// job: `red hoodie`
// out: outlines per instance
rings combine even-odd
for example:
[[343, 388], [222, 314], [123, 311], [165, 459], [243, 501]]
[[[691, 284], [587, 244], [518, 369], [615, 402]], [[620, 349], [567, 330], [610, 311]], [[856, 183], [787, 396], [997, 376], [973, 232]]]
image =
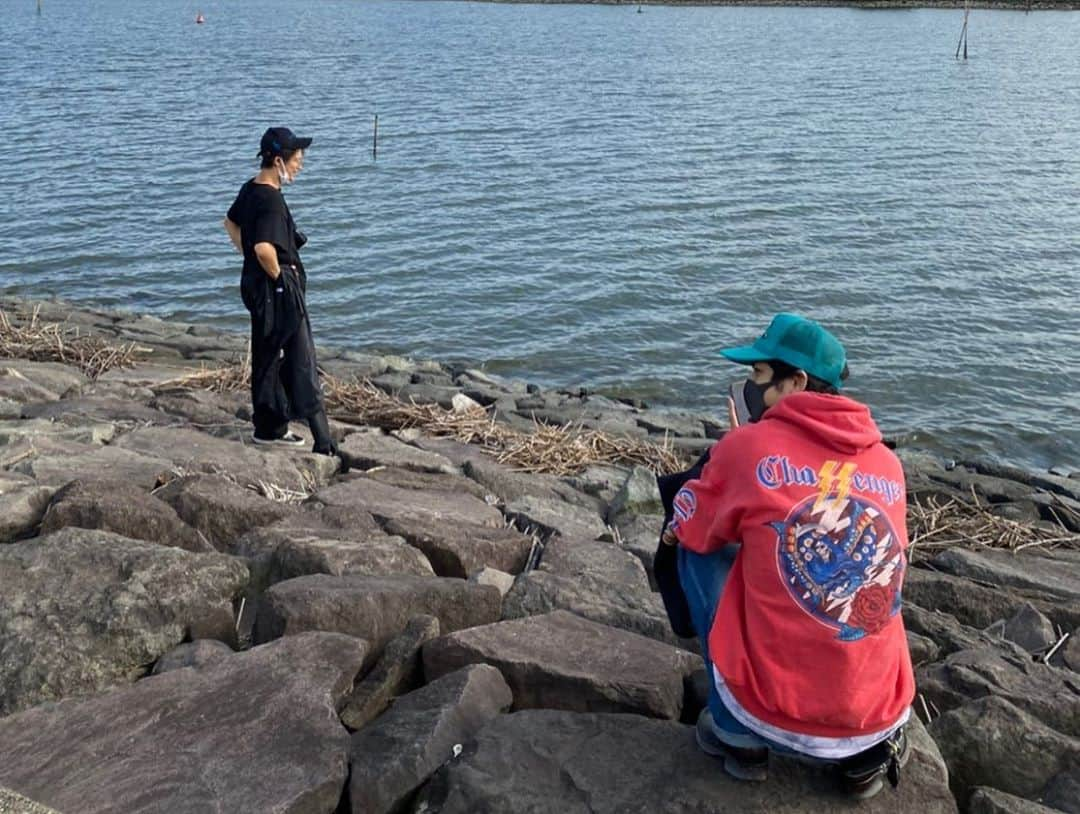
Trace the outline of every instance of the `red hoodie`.
[[766, 412], [761, 422], [734, 429], [715, 445], [699, 480], [690, 481], [675, 499], [675, 532], [683, 546], [698, 553], [712, 553], [730, 541], [743, 543], [725, 586], [707, 642], [714, 665], [734, 699], [750, 715], [781, 730], [826, 738], [851, 738], [882, 731], [899, 723], [914, 698], [914, 680], [900, 608], [907, 544], [904, 477], [898, 458], [884, 446], [868, 408], [845, 397], [803, 392], [788, 396]]

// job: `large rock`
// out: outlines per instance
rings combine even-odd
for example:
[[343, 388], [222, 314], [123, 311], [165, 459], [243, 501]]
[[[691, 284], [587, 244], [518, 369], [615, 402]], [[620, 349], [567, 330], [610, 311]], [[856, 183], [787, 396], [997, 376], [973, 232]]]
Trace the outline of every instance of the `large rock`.
[[48, 391], [62, 395], [89, 384], [90, 380], [79, 368], [63, 363], [34, 361], [16, 359], [2, 361], [3, 367], [10, 371], [15, 371], [27, 380]]
[[195, 641], [183, 643], [164, 655], [155, 664], [151, 674], [156, 675], [173, 670], [190, 667], [199, 668], [218, 663], [223, 659], [233, 655], [233, 650], [226, 644], [218, 640], [200, 639]]
[[634, 466], [611, 503], [607, 519], [610, 524], [617, 525], [620, 518], [636, 515], [663, 515], [663, 507], [655, 473], [642, 466]]
[[1070, 560], [1064, 553], [1060, 555], [1015, 554], [1009, 551], [993, 550], [970, 551], [963, 549], [949, 549], [937, 555], [933, 561], [935, 567], [952, 574], [1007, 588], [1016, 588], [1035, 591], [1075, 602], [1080, 599], [1080, 560]]
[[514, 709], [545, 707], [577, 711], [630, 712], [657, 717], [678, 719], [683, 703], [683, 678], [701, 663], [698, 656], [641, 636], [592, 622], [564, 611], [483, 626], [443, 636], [423, 647], [425, 674], [431, 679], [473, 663], [487, 663], [499, 668], [514, 692]]
[[6, 543], [32, 534], [42, 520], [54, 491], [52, 488], [38, 485], [32, 478], [15, 473], [0, 471], [0, 543]]
[[361, 539], [348, 539], [344, 533], [322, 532], [312, 533], [275, 526], [251, 531], [237, 542], [233, 553], [251, 559], [254, 580], [263, 588], [276, 583], [311, 574], [382, 576], [396, 574], [434, 577], [435, 572], [422, 552], [406, 543], [403, 539], [378, 532]]
[[564, 502], [587, 509], [596, 514], [601, 514], [606, 504], [592, 495], [588, 495], [556, 477], [551, 475], [520, 472], [482, 455], [470, 458], [462, 465], [465, 474], [507, 503], [526, 497], [532, 497], [555, 503]]
[[59, 393], [38, 385], [16, 369], [7, 365], [6, 361], [0, 364], [0, 397], [18, 403], [24, 403], [55, 400], [59, 398]]
[[1037, 799], [1050, 781], [1080, 761], [1080, 740], [1052, 729], [1003, 698], [988, 696], [945, 713], [932, 722], [929, 728], [948, 765], [951, 785], [960, 803], [965, 805], [974, 787], [987, 785], [1024, 798]]
[[398, 699], [388, 713], [352, 737], [350, 791], [352, 811], [368, 814], [390, 814], [401, 809], [415, 791], [444, 763], [455, 756], [455, 747], [472, 740], [485, 724], [509, 707], [512, 700], [511, 692], [497, 669], [484, 665], [474, 665], [441, 678], [424, 687]]
[[999, 647], [1019, 653], [1024, 653], [1017, 646], [979, 630], [961, 624], [950, 614], [939, 611], [928, 610], [905, 601], [903, 605], [903, 619], [907, 630], [929, 639], [938, 647], [941, 657], [963, 650], [971, 650], [986, 647]]
[[520, 575], [504, 600], [504, 618], [516, 618], [541, 614], [558, 609], [568, 610], [587, 619], [677, 645], [681, 642], [672, 631], [659, 595], [651, 591], [646, 573], [641, 563], [634, 555], [611, 543], [555, 537], [546, 545], [539, 569]]
[[422, 675], [420, 653], [422, 645], [438, 636], [440, 632], [439, 622], [435, 617], [423, 615], [412, 618], [402, 633], [389, 642], [375, 665], [367, 675], [355, 685], [348, 697], [341, 713], [341, 721], [352, 730], [360, 729], [383, 713], [396, 696], [415, 689], [421, 683]]
[[48, 486], [59, 487], [74, 480], [91, 481], [122, 481], [148, 491], [154, 488], [174, 470], [172, 462], [163, 457], [158, 457], [153, 454], [143, 454], [115, 446], [102, 447], [72, 443], [67, 450], [45, 450], [41, 455], [27, 459], [18, 464], [15, 469], [34, 478], [38, 483]]
[[548, 710], [528, 710], [498, 717], [480, 732], [475, 746], [467, 748], [460, 759], [448, 762], [425, 789], [415, 810], [455, 814], [518, 812], [522, 814], [619, 814], [663, 812], [667, 814], [724, 814], [728, 812], [769, 812], [773, 814], [796, 814], [854, 809], [869, 814], [916, 812], [923, 814], [955, 814], [957, 808], [948, 788], [945, 768], [937, 749], [919, 723], [910, 727], [912, 752], [897, 790], [887, 787], [873, 799], [856, 805], [838, 795], [827, 777], [794, 761], [773, 758], [768, 782], [759, 784], [742, 782], [728, 777], [716, 760], [702, 753], [695, 744], [693, 727], [631, 715], [579, 714]]
[[377, 518], [402, 520], [419, 519], [452, 523], [469, 523], [497, 528], [503, 526], [503, 517], [499, 511], [482, 500], [470, 495], [431, 490], [413, 490], [385, 484], [371, 478], [358, 477], [321, 489], [313, 499], [327, 506], [341, 506], [367, 512]]
[[[1011, 618], [1021, 610], [1025, 604], [1029, 604], [1058, 624], [1067, 628], [1080, 625], [1080, 603], [1061, 602], [1061, 597], [1039, 590], [1011, 588], [989, 587], [960, 576], [917, 568], [910, 568], [906, 573], [903, 588], [904, 599], [923, 608], [947, 612], [969, 628], [985, 629], [998, 620]], [[1019, 561], [1025, 564], [1026, 558]]]
[[439, 454], [414, 447], [388, 436], [371, 432], [358, 432], [350, 435], [339, 445], [340, 454], [353, 468], [366, 469], [382, 466], [389, 466], [425, 472], [457, 473], [457, 469], [450, 460]]
[[1036, 802], [1018, 797], [989, 787], [977, 787], [971, 796], [967, 810], [968, 814], [1054, 814], [1055, 809], [1049, 808]]
[[336, 459], [330, 456], [316, 455], [295, 450], [283, 451], [274, 448], [264, 450], [242, 442], [243, 434], [238, 433], [236, 440], [221, 438], [189, 428], [171, 427], [146, 427], [132, 431], [114, 442], [117, 447], [147, 455], [166, 456], [174, 467], [185, 474], [207, 473], [224, 475], [244, 486], [265, 483], [296, 491], [306, 491], [329, 480], [337, 469]]
[[109, 443], [116, 436], [117, 426], [109, 422], [82, 421], [76, 424], [71, 424], [41, 418], [0, 421], [0, 446], [4, 446], [25, 438], [33, 443], [52, 440], [64, 440], [93, 445]]
[[518, 573], [524, 568], [533, 545], [533, 539], [511, 528], [495, 528], [473, 524], [439, 522], [423, 518], [388, 518], [383, 527], [388, 534], [399, 536], [424, 553], [439, 576], [465, 578], [474, 571], [488, 567], [511, 573]]
[[462, 475], [440, 472], [423, 472], [412, 469], [406, 469], [395, 467], [385, 467], [366, 472], [353, 474], [350, 478], [365, 478], [384, 484], [408, 490], [416, 490], [449, 493], [453, 495], [470, 495], [490, 505], [496, 502], [487, 490], [481, 485]]
[[189, 637], [230, 638], [233, 630], [232, 603], [245, 586], [249, 574], [242, 561], [216, 554], [197, 554], [97, 531], [66, 529], [41, 538], [0, 547], [0, 716], [46, 701], [92, 693], [141, 678], [158, 658]]
[[437, 617], [443, 631], [455, 631], [492, 622], [500, 618], [501, 598], [496, 588], [468, 583], [463, 580], [432, 577], [397, 576], [335, 576], [313, 575], [285, 581], [270, 588], [260, 604], [255, 627], [255, 640], [260, 642], [309, 630], [337, 631], [362, 638], [371, 643], [373, 655], [378, 654], [391, 639], [401, 633], [413, 616], [425, 614]]
[[41, 533], [45, 534], [67, 527], [74, 527], [113, 532], [130, 538], [143, 540], [195, 552], [209, 552], [215, 550], [203, 534], [183, 522], [171, 506], [135, 486], [126, 483], [98, 481], [92, 482], [74, 481], [57, 492], [42, 519]]
[[291, 814], [331, 814], [336, 811], [346, 782], [349, 738], [335, 711], [360, 667], [365, 651], [364, 642], [334, 634], [307, 634], [237, 654], [200, 669], [178, 669], [95, 698], [41, 706], [0, 721], [0, 743], [4, 743], [4, 760], [0, 762], [0, 784], [61, 811], [103, 814], [238, 812], [279, 812]]
[[190, 475], [174, 479], [157, 491], [156, 496], [174, 509], [177, 515], [208, 539], [216, 549], [229, 553], [238, 553], [237, 542], [251, 529], [272, 524], [298, 511], [294, 505], [269, 499], [220, 475]]
[[1006, 653], [996, 648], [983, 648], [953, 653], [941, 662], [919, 669], [917, 686], [943, 713], [975, 699], [991, 696], [1003, 698], [1062, 733], [1080, 736], [1080, 681], [1069, 671], [1034, 662], [1026, 653], [1019, 655]]
[[1045, 651], [1058, 640], [1058, 636], [1051, 621], [1030, 603], [1024, 603], [1020, 609], [1004, 623], [1003, 637], [1013, 642], [1029, 652]]
[[530, 533], [537, 531], [546, 536], [555, 535], [590, 540], [599, 538], [608, 534], [608, 529], [603, 519], [596, 511], [559, 500], [552, 500], [530, 495], [526, 495], [506, 503], [504, 510], [507, 517], [513, 520], [518, 527]]
[[75, 425], [91, 422], [104, 422], [129, 426], [178, 425], [180, 419], [157, 410], [140, 401], [109, 394], [89, 394], [55, 401], [48, 401], [26, 405], [21, 412], [22, 417], [28, 419], [48, 419]]

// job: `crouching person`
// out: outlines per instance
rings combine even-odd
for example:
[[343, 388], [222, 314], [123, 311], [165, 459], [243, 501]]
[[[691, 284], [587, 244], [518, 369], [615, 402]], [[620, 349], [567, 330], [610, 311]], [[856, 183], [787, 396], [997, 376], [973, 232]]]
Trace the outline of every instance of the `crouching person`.
[[678, 547], [678, 574], [712, 679], [709, 706], [698, 720], [697, 739], [702, 750], [721, 759], [727, 772], [740, 779], [765, 780], [769, 750], [834, 766], [845, 791], [860, 800], [877, 794], [886, 778], [895, 785], [908, 752], [904, 730], [914, 693], [913, 673], [900, 611], [907, 542], [903, 472], [897, 457], [886, 448], [867, 407], [838, 394], [847, 373], [845, 348], [819, 324], [790, 314], [779, 314], [752, 345], [722, 351], [726, 359], [753, 367], [748, 380], [732, 390], [747, 423], [734, 428], [714, 446], [699, 478], [688, 482], [674, 498], [674, 516], [662, 541]]

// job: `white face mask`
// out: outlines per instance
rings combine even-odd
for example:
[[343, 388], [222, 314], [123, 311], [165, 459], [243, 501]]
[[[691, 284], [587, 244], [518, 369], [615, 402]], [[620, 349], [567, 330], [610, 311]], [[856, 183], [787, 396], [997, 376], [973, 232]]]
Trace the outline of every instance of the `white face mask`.
[[293, 183], [293, 177], [285, 168], [284, 160], [283, 160], [278, 169], [279, 178], [281, 185], [289, 185]]

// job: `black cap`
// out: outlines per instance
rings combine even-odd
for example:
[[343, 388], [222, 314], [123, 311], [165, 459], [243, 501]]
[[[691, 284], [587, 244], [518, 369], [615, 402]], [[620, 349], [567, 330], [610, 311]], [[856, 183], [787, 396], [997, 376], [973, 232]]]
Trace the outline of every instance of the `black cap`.
[[260, 145], [260, 156], [280, 156], [286, 151], [292, 151], [309, 148], [313, 139], [309, 137], [298, 137], [287, 127], [273, 127], [266, 130], [262, 137]]

